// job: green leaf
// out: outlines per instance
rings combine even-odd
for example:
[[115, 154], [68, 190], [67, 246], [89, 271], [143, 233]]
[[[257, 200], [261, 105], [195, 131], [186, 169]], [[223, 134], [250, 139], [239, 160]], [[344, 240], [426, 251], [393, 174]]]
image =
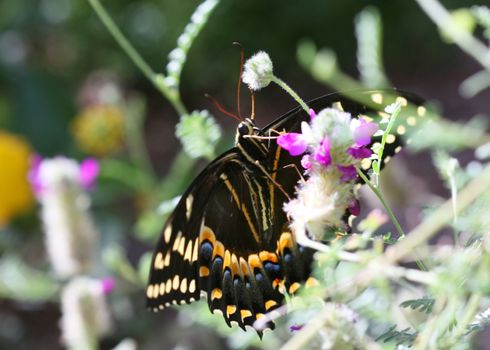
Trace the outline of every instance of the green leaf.
[[393, 325], [386, 331], [374, 340], [377, 341], [389, 342], [393, 342], [397, 345], [404, 345], [411, 346], [414, 342], [419, 332], [414, 331], [410, 332], [411, 328], [406, 328], [400, 331], [396, 330], [397, 325]]
[[0, 262], [0, 297], [14, 299], [19, 301], [36, 302], [44, 302], [52, 299], [58, 291], [59, 287], [58, 283], [54, 280], [48, 277], [45, 272], [32, 268], [23, 262], [19, 257], [9, 256], [4, 256]]
[[149, 252], [142, 255], [139, 261], [138, 266], [138, 274], [140, 279], [143, 284], [146, 284], [148, 280], [148, 276], [150, 269], [152, 258], [152, 253]]
[[201, 111], [195, 111], [188, 115], [184, 115], [176, 127], [176, 136], [180, 139], [187, 154], [193, 158], [205, 157], [212, 160], [215, 156], [215, 149], [218, 142], [221, 137], [221, 129], [216, 123], [213, 117], [205, 110]]
[[435, 299], [434, 298], [426, 297], [422, 297], [424, 298], [407, 300], [401, 303], [400, 306], [406, 308], [410, 307], [411, 309], [426, 313], [427, 314], [431, 313], [433, 309], [433, 307], [435, 303]]

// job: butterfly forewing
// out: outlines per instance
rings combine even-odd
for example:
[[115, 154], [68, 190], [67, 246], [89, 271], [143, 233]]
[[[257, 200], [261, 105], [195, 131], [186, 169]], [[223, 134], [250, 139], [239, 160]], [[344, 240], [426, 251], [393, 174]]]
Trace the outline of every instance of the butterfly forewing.
[[203, 216], [207, 206], [207, 200], [215, 189], [218, 178], [209, 175], [210, 171], [213, 175], [220, 174], [230, 161], [238, 156], [233, 150], [226, 153], [207, 167], [193, 182], [181, 198], [174, 211], [167, 221], [164, 227], [156, 249], [153, 256], [147, 293], [147, 304], [149, 308], [156, 311], [172, 304], [188, 303], [198, 299], [200, 295], [199, 264], [199, 234], [201, 230]]

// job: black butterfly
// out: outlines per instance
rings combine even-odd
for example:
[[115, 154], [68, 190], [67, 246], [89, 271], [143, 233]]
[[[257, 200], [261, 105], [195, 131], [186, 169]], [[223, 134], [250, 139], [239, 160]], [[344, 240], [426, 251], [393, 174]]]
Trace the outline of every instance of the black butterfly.
[[[252, 119], [245, 119], [238, 125], [235, 142], [236, 147], [221, 155], [204, 169], [188, 188], [165, 225], [153, 257], [147, 293], [147, 304], [150, 309], [157, 311], [173, 304], [191, 303], [205, 294], [211, 311], [221, 311], [228, 325], [235, 321], [243, 329], [283, 303], [285, 293], [294, 294], [303, 284], [312, 285], [316, 281], [310, 276], [313, 257], [313, 250], [296, 245], [294, 234], [290, 230], [287, 218], [282, 208], [284, 202], [293, 196], [300, 176], [291, 164], [300, 168], [300, 157], [292, 157], [272, 140], [256, 138], [248, 136], [269, 136], [272, 131], [300, 132], [301, 122], [310, 120], [310, 116], [301, 108], [296, 108], [262, 129], [258, 128]], [[375, 118], [383, 118], [383, 107], [397, 99], [412, 107], [413, 115], [405, 116], [389, 138], [384, 153], [384, 161], [399, 151], [402, 142], [393, 134], [403, 134], [406, 127], [417, 123], [410, 118], [421, 117], [425, 111], [418, 100], [409, 94], [392, 91], [359, 91], [356, 98], [367, 102], [360, 103], [336, 93], [324, 96], [307, 104], [316, 111], [333, 106], [350, 113], [354, 117], [365, 115]], [[370, 164], [363, 164], [364, 170], [368, 170]], [[379, 137], [373, 139], [373, 143], [379, 142]]]

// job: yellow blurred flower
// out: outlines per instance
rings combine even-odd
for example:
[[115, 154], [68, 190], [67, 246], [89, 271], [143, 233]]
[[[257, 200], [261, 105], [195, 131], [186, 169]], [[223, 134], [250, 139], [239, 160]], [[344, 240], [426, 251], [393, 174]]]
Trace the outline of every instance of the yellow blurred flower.
[[72, 132], [79, 147], [88, 154], [102, 156], [113, 153], [121, 149], [123, 145], [124, 135], [124, 119], [123, 112], [117, 106], [105, 105], [94, 105], [85, 108], [74, 118], [72, 125]]
[[0, 223], [0, 227], [8, 224], [12, 218], [28, 209], [32, 206], [34, 201], [30, 185], [27, 178], [30, 166], [30, 159], [32, 152], [28, 143], [22, 138], [0, 130]]

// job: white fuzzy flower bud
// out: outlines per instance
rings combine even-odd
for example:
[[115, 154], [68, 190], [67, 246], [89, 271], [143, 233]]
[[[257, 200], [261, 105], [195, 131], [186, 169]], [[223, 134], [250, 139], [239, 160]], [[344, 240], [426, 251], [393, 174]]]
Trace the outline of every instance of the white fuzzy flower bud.
[[90, 199], [82, 189], [80, 183], [80, 169], [78, 163], [73, 160], [59, 157], [52, 159], [43, 160], [39, 167], [39, 183], [43, 188], [37, 196], [42, 206], [41, 215], [44, 226], [47, 250], [53, 269], [59, 277], [65, 278], [88, 270], [94, 265], [97, 236], [92, 220], [89, 213]]
[[296, 193], [296, 197], [284, 205], [284, 210], [292, 220], [292, 227], [295, 232], [299, 242], [308, 235], [317, 240], [323, 239], [326, 227], [332, 227], [341, 228], [345, 226], [343, 219], [346, 210], [352, 198], [350, 190], [351, 184], [340, 182], [340, 177], [336, 170], [319, 172], [315, 171], [311, 172], [307, 181], [299, 186]]
[[62, 316], [61, 320], [62, 338], [67, 347], [73, 349], [91, 349], [96, 348], [97, 339], [109, 332], [111, 328], [111, 319], [108, 307], [104, 293], [103, 283], [99, 280], [86, 277], [77, 277], [65, 286], [61, 294], [61, 302]]
[[244, 71], [242, 77], [242, 81], [252, 90], [259, 90], [269, 85], [273, 77], [273, 65], [271, 60], [269, 56], [266, 52], [260, 51], [247, 60], [244, 66]]
[[359, 316], [347, 306], [343, 304], [326, 303], [324, 307], [323, 314], [325, 315], [324, 326], [318, 332], [321, 339], [322, 349], [359, 349], [364, 348], [363, 333], [363, 328], [357, 321]]

